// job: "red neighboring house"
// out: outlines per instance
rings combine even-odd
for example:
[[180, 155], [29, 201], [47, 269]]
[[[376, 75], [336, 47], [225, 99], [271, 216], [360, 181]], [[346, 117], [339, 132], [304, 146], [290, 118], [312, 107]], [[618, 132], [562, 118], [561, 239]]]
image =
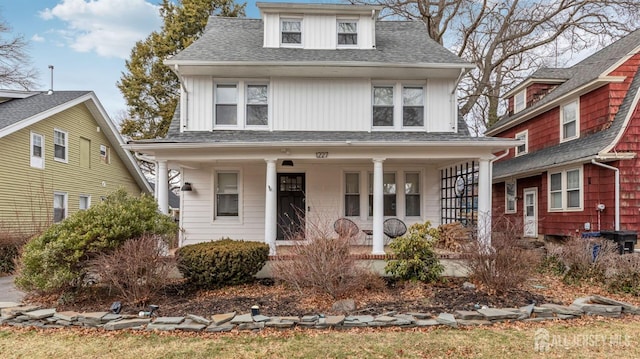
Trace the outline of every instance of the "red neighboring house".
[[587, 231], [621, 230], [640, 231], [640, 161], [637, 156], [640, 149], [640, 71], [640, 29], [628, 35], [569, 68], [540, 69], [506, 94], [509, 112], [486, 132], [487, 136], [521, 139], [523, 144], [510, 151], [493, 165], [493, 217], [507, 215], [524, 224], [523, 235], [530, 238], [568, 236]]

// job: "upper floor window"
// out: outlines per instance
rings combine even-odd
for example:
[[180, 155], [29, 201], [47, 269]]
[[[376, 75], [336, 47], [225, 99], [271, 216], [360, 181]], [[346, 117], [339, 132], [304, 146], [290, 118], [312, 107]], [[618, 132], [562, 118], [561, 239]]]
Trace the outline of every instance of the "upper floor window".
[[337, 23], [337, 35], [338, 45], [357, 45], [357, 34], [358, 30], [357, 27], [358, 23], [354, 20], [339, 20]]
[[268, 98], [267, 85], [247, 85], [246, 104], [246, 125], [268, 125]]
[[101, 161], [107, 164], [111, 163], [110, 162], [110, 150], [109, 146], [104, 145], [100, 145], [100, 155]]
[[578, 210], [582, 208], [582, 172], [581, 168], [577, 168], [553, 173], [549, 173], [548, 178], [549, 186], [549, 211]]
[[345, 216], [360, 216], [360, 173], [345, 173]]
[[302, 21], [299, 19], [283, 19], [281, 22], [281, 44], [292, 44], [297, 45], [302, 44]]
[[516, 213], [516, 197], [517, 189], [515, 180], [505, 181], [505, 213]]
[[526, 105], [526, 90], [523, 90], [514, 95], [514, 113], [517, 113], [525, 109]]
[[524, 143], [522, 144], [517, 146], [515, 150], [515, 155], [517, 156], [522, 155], [528, 153], [528, 130], [527, 130], [520, 132], [515, 135], [515, 139], [524, 141]]
[[578, 120], [579, 116], [579, 111], [578, 100], [575, 100], [562, 106], [560, 111], [561, 125], [561, 141], [573, 139], [579, 137], [579, 124]]
[[422, 126], [424, 125], [424, 91], [423, 87], [403, 87], [403, 126], [407, 127]]
[[374, 86], [373, 91], [373, 126], [393, 126], [394, 122], [394, 104], [393, 87], [389, 86], [380, 87]]
[[64, 162], [68, 162], [67, 154], [68, 156], [68, 133], [54, 128], [54, 159], [58, 161]]
[[31, 132], [30, 155], [30, 166], [37, 168], [44, 168], [44, 158], [43, 154], [44, 142], [44, 136]]
[[215, 92], [215, 125], [237, 125], [237, 84], [217, 84]]

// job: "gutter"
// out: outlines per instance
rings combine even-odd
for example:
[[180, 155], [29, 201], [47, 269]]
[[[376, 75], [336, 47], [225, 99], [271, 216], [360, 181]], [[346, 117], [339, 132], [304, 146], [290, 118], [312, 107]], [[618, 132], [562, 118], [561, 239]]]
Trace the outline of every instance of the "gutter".
[[601, 163], [596, 161], [597, 160], [592, 158], [591, 163], [598, 166], [615, 171], [615, 231], [619, 231], [620, 229], [620, 172], [618, 168]]

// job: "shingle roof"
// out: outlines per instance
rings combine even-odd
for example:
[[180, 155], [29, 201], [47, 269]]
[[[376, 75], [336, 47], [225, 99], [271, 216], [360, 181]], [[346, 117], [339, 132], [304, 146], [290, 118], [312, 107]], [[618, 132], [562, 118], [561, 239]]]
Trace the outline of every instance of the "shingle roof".
[[73, 100], [91, 92], [89, 91], [56, 91], [49, 95], [45, 92], [35, 93], [34, 95], [21, 99], [14, 99], [0, 103], [0, 129], [4, 128], [43, 112]]
[[640, 70], [635, 75], [633, 80], [625, 97], [609, 128], [571, 141], [561, 143], [561, 144], [503, 161], [499, 161], [494, 164], [493, 171], [494, 178], [499, 178], [507, 176], [530, 172], [540, 171], [546, 168], [565, 163], [587, 160], [595, 156], [613, 142], [617, 135], [622, 129], [625, 119], [633, 109], [632, 107], [634, 99], [640, 90]]
[[203, 35], [191, 45], [171, 58], [170, 61], [196, 61], [281, 62], [298, 62], [311, 61], [316, 62], [410, 63], [444, 63], [465, 64], [467, 63], [428, 37], [424, 23], [417, 21], [376, 21], [376, 49], [367, 50], [357, 49], [322, 50], [291, 48], [263, 48], [263, 21], [259, 19], [233, 18], [211, 16]]
[[504, 117], [491, 127], [487, 131], [507, 125], [512, 122], [516, 122], [517, 120], [538, 108], [547, 104], [596, 79], [617, 62], [640, 45], [640, 28], [590, 56], [573, 66], [567, 69], [546, 69], [535, 75], [539, 78], [555, 74], [559, 78], [565, 78], [569, 79], [552, 91], [538, 102], [524, 110], [519, 112], [515, 115]]

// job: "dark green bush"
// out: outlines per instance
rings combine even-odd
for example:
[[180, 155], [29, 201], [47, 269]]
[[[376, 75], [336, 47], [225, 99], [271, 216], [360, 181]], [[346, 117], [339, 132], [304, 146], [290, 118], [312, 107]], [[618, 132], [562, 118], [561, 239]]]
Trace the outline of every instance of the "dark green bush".
[[432, 282], [438, 280], [445, 269], [440, 263], [433, 248], [433, 244], [437, 239], [437, 229], [431, 227], [430, 221], [423, 224], [415, 224], [411, 226], [405, 236], [394, 239], [389, 245], [396, 259], [388, 260], [384, 271], [392, 276], [398, 278], [406, 280], [417, 280], [425, 282]]
[[229, 285], [244, 283], [253, 280], [255, 274], [262, 269], [268, 258], [269, 246], [265, 243], [225, 239], [217, 241], [207, 242], [181, 247], [176, 253], [178, 268], [190, 284], [205, 288], [214, 288]]
[[63, 221], [50, 227], [41, 235], [33, 239], [24, 246], [19, 273], [15, 281], [19, 288], [27, 291], [56, 292], [77, 288], [87, 273], [86, 263], [101, 253], [109, 252], [123, 244], [127, 239], [139, 237], [145, 234], [154, 234], [165, 239], [175, 236], [178, 227], [171, 218], [158, 212], [155, 200], [150, 196], [143, 195], [139, 197], [131, 196], [121, 189], [109, 195], [104, 201], [91, 206], [88, 210], [77, 212]]

